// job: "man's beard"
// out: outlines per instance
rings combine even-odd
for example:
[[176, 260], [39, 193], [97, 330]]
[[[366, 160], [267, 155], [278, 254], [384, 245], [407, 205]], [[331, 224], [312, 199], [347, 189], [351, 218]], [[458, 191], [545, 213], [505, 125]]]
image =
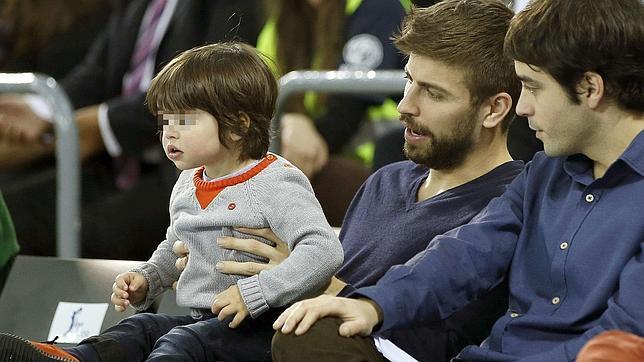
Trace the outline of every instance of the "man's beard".
[[452, 169], [462, 164], [474, 145], [473, 134], [476, 124], [473, 120], [474, 112], [472, 112], [463, 119], [458, 121], [455, 126], [450, 135], [438, 138], [430, 131], [417, 124], [411, 116], [403, 114], [400, 119], [413, 129], [421, 131], [428, 139], [425, 144], [415, 145], [405, 142], [403, 150], [407, 158], [414, 162], [437, 170]]

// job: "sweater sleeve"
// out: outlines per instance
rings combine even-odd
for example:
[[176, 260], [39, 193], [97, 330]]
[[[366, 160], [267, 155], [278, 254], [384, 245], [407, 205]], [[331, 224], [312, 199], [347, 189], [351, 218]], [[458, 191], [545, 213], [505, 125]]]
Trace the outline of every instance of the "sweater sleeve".
[[263, 177], [254, 178], [249, 186], [254, 205], [266, 219], [270, 227], [279, 238], [287, 243], [291, 252], [290, 256], [280, 264], [269, 270], [262, 271], [257, 275], [238, 281], [238, 287], [251, 315], [254, 319], [270, 307], [281, 307], [320, 290], [336, 272], [343, 260], [342, 248], [338, 238], [328, 223], [307, 179], [301, 171], [295, 168], [276, 165]]
[[174, 266], [177, 258], [172, 249], [174, 242], [178, 240], [176, 236], [172, 231], [172, 225], [170, 225], [166, 233], [166, 239], [160, 243], [150, 259], [146, 262], [129, 271], [141, 273], [146, 279], [148, 283], [148, 291], [145, 299], [140, 303], [131, 305], [138, 311], [147, 309], [154, 301], [158, 296], [171, 287], [173, 283], [179, 279], [180, 271]]
[[129, 271], [141, 273], [146, 279], [148, 283], [148, 292], [144, 301], [132, 306], [137, 310], [146, 310], [158, 296], [171, 287], [174, 282], [178, 280], [181, 273], [175, 266], [177, 258], [173, 251], [174, 242], [178, 240], [178, 236], [174, 233], [173, 216], [173, 205], [177, 196], [189, 181], [191, 177], [191, 171], [183, 171], [179, 177], [173, 189], [170, 199], [170, 224], [166, 232], [165, 240], [161, 242], [148, 261]]

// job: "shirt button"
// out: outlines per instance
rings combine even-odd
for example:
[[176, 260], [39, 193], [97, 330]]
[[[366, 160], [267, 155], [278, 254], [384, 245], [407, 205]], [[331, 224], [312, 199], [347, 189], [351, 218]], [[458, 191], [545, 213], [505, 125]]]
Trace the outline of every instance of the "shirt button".
[[585, 196], [585, 200], [589, 203], [593, 202], [594, 200], [594, 196], [592, 194], [588, 194]]
[[515, 312], [511, 312], [513, 313], [510, 313], [510, 317], [513, 318], [515, 318], [519, 316], [519, 314]]
[[234, 203], [230, 203], [228, 206], [228, 210], [234, 210], [236, 208], [236, 204]]
[[567, 242], [562, 242], [560, 245], [560, 249], [563, 250], [567, 249], [569, 245]]
[[560, 298], [558, 297], [553, 297], [551, 301], [553, 305], [556, 305], [560, 303]]

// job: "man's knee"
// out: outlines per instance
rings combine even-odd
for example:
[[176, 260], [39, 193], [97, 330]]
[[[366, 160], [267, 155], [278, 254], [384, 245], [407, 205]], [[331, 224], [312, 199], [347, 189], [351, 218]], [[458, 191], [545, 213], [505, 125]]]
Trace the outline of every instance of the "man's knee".
[[353, 362], [376, 361], [384, 361], [383, 357], [378, 353], [371, 337], [363, 337], [357, 336], [349, 338], [340, 336], [337, 331], [342, 321], [334, 318], [324, 318], [313, 325], [308, 332], [298, 337], [293, 334], [286, 335], [279, 332], [275, 333], [272, 343], [272, 356], [274, 361], [300, 361], [312, 358], [317, 361], [344, 361]]
[[272, 355], [274, 360], [278, 360], [294, 361], [299, 359], [298, 356], [304, 357], [330, 350], [335, 349], [333, 341], [344, 337], [338, 335], [338, 329], [339, 323], [338, 319], [324, 318], [313, 325], [304, 335], [298, 336], [294, 334], [284, 334], [278, 331], [273, 337], [272, 344]]

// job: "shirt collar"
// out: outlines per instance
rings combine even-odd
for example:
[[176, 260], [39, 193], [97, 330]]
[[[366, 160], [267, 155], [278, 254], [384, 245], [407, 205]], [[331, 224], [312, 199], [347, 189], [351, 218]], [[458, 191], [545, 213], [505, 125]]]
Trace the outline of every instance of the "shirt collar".
[[593, 161], [589, 159], [589, 158], [582, 154], [575, 154], [565, 158], [563, 166], [565, 172], [570, 175], [572, 179], [585, 185], [591, 184], [593, 180]]
[[620, 157], [625, 163], [642, 176], [644, 176], [644, 131], [641, 131], [634, 139], [624, 152]]
[[[642, 176], [644, 176], [644, 131], [641, 131], [633, 140], [622, 154], [617, 158], [622, 161], [636, 172]], [[566, 157], [564, 164], [564, 170], [575, 180], [585, 183], [583, 180], [592, 182], [592, 175], [593, 161], [581, 154], [577, 154]]]

